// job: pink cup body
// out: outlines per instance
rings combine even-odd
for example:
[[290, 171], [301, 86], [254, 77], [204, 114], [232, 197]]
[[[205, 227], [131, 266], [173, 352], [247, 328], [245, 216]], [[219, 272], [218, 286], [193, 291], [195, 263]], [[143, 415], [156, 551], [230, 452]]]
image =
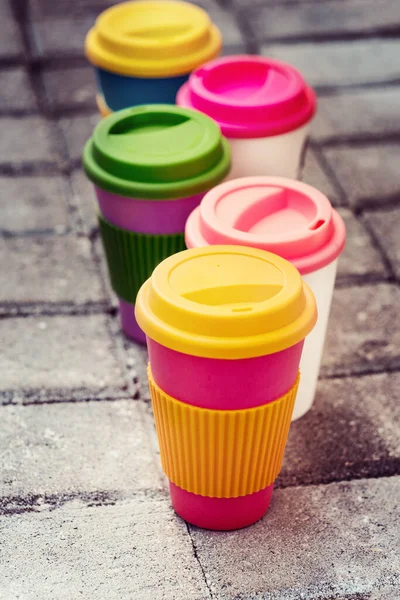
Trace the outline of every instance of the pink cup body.
[[96, 195], [101, 213], [105, 219], [114, 225], [129, 231], [146, 234], [159, 235], [174, 234], [184, 232], [186, 221], [190, 213], [198, 206], [204, 195], [203, 193], [188, 197], [171, 200], [152, 200], [131, 198], [114, 194], [95, 186]]
[[[223, 410], [238, 410], [264, 405], [275, 400], [286, 393], [295, 384], [304, 341], [282, 351], [261, 357], [233, 360], [215, 359], [191, 356], [167, 348], [147, 337], [147, 342], [153, 377], [157, 385], [167, 394], [185, 403], [204, 408]], [[212, 498], [191, 493], [170, 482], [171, 499], [175, 510], [182, 518], [196, 526], [216, 530], [229, 530], [242, 528], [252, 524], [264, 516], [269, 506], [273, 488], [273, 484], [258, 492], [237, 498]]]
[[[152, 200], [136, 199], [114, 194], [95, 186], [95, 190], [101, 214], [108, 221], [114, 225], [123, 229], [139, 233], [157, 235], [164, 235], [180, 233], [184, 231], [186, 221], [189, 215], [199, 204], [205, 193], [174, 200]], [[145, 344], [145, 336], [137, 323], [134, 312], [134, 305], [119, 298], [121, 325], [126, 336], [140, 343]]]

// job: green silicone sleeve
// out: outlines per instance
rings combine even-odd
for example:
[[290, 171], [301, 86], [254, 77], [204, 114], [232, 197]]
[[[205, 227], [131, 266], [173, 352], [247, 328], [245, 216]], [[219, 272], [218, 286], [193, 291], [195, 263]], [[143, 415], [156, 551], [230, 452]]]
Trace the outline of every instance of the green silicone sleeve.
[[163, 260], [173, 254], [186, 249], [183, 233], [164, 235], [155, 235], [132, 232], [115, 226], [99, 215], [100, 232], [106, 257], [112, 288], [119, 297], [128, 302], [135, 303], [136, 296], [141, 286], [151, 275], [155, 267]]

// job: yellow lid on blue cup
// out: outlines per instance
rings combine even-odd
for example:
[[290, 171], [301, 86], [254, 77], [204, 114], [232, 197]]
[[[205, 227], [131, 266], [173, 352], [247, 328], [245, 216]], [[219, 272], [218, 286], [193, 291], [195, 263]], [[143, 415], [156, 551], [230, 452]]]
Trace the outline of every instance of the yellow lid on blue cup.
[[222, 37], [219, 30], [204, 10], [190, 3], [173, 0], [157, 1], [147, 1], [139, 0], [118, 4], [101, 13], [87, 35], [85, 43], [85, 50], [88, 60], [96, 66], [114, 73], [127, 76], [150, 78], [160, 78], [177, 76], [187, 74], [197, 67], [217, 56], [222, 46]]

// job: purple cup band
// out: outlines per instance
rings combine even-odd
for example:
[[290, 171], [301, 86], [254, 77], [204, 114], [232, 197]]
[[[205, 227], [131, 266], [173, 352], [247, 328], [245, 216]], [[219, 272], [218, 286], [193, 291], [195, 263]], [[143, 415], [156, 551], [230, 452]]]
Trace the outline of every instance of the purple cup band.
[[142, 344], [146, 344], [146, 336], [137, 323], [134, 310], [135, 310], [135, 305], [127, 302], [119, 297], [119, 308], [122, 327], [124, 332], [126, 336], [135, 341]]
[[188, 197], [174, 200], [145, 200], [126, 197], [114, 194], [95, 186], [96, 195], [101, 213], [105, 219], [115, 226], [138, 233], [158, 235], [164, 235], [180, 233], [184, 231], [187, 218], [192, 211], [198, 206], [204, 195], [203, 193]]

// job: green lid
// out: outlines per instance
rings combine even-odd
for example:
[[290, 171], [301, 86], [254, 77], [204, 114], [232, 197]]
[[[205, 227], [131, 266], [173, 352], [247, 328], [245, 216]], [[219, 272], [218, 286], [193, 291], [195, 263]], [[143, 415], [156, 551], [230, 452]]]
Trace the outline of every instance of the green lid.
[[189, 196], [205, 191], [222, 181], [230, 167], [230, 150], [217, 125], [208, 117], [196, 111], [171, 105], [149, 105], [129, 108], [113, 113], [98, 124], [95, 129], [92, 137], [85, 146], [83, 154], [84, 168], [89, 178], [102, 189], [124, 196], [158, 200], [178, 198]]

